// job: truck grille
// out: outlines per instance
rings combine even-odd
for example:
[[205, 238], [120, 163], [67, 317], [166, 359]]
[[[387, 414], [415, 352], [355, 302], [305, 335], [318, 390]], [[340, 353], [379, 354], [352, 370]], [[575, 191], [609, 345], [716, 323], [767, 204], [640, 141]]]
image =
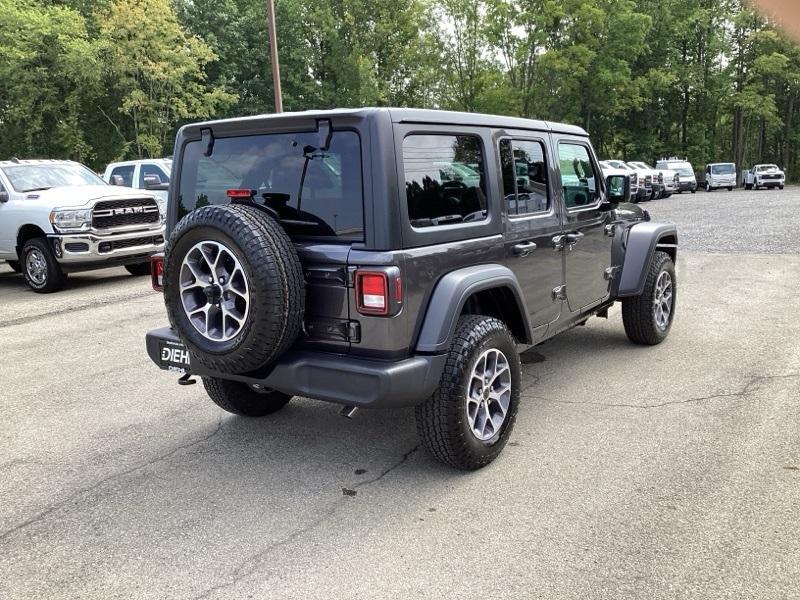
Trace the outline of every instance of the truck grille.
[[776, 180], [781, 178], [782, 177], [778, 174], [766, 174], [761, 176], [761, 179], [771, 179]]
[[93, 211], [93, 227], [97, 229], [105, 229], [133, 225], [145, 225], [159, 222], [160, 218], [158, 206], [154, 199], [144, 198], [140, 199], [133, 199], [102, 201], [96, 204]]

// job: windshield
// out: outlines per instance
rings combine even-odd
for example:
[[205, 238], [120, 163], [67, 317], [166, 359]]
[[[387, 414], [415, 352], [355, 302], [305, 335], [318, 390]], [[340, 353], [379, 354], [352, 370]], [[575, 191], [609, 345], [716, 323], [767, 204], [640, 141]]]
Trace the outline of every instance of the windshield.
[[694, 176], [693, 169], [689, 163], [670, 163], [665, 166], [669, 169], [675, 171], [682, 177], [690, 177]]
[[3, 170], [16, 192], [28, 192], [48, 189], [63, 186], [102, 185], [107, 185], [101, 178], [84, 166], [76, 163], [58, 163], [54, 164], [37, 164], [33, 165], [25, 164], [4, 167]]
[[757, 167], [757, 171], [761, 172], [768, 171], [777, 171], [778, 167], [775, 165], [762, 165]]
[[720, 164], [718, 165], [712, 165], [711, 170], [712, 174], [722, 175], [735, 174], [735, 164]]
[[329, 150], [318, 151], [319, 134], [315, 132], [260, 135], [215, 139], [211, 156], [204, 156], [205, 142], [191, 141], [185, 146], [179, 184], [178, 219], [197, 208], [208, 205], [230, 203], [226, 192], [231, 189], [246, 189], [255, 191], [255, 201], [271, 209], [289, 234], [304, 237], [326, 237], [352, 241], [363, 240], [363, 200], [360, 143], [357, 133], [349, 131], [333, 132]]
[[611, 160], [610, 161], [606, 161], [608, 164], [615, 168], [627, 170], [631, 170], [631, 168], [627, 165], [621, 161]]
[[632, 165], [637, 168], [647, 170], [651, 168], [644, 163], [642, 162], [633, 162]]

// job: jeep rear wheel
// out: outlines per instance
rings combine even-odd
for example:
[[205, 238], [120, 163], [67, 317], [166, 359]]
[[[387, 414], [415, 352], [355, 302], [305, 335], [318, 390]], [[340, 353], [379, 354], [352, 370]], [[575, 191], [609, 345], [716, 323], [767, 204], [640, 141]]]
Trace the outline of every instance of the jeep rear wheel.
[[440, 461], [458, 469], [474, 470], [489, 464], [500, 454], [512, 430], [518, 407], [520, 391], [520, 362], [514, 338], [504, 323], [496, 318], [469, 315], [460, 317], [438, 388], [433, 396], [415, 408], [418, 435], [429, 452]]
[[288, 236], [276, 221], [256, 207], [237, 205], [205, 206], [189, 214], [179, 223], [171, 235], [165, 267], [164, 291], [168, 314], [173, 327], [196, 359], [210, 369], [227, 373], [242, 373], [259, 368], [275, 360], [293, 344], [301, 330], [305, 304], [305, 290], [300, 260]]
[[253, 417], [262, 417], [280, 410], [291, 400], [292, 396], [287, 395], [267, 388], [263, 388], [241, 382], [208, 377], [203, 377], [202, 380], [207, 393], [214, 403], [228, 412], [242, 416]]
[[652, 345], [659, 344], [667, 337], [674, 318], [676, 295], [676, 279], [674, 265], [669, 255], [658, 250], [653, 255], [643, 291], [639, 296], [623, 298], [622, 305], [622, 314], [625, 331], [630, 340], [637, 344]]

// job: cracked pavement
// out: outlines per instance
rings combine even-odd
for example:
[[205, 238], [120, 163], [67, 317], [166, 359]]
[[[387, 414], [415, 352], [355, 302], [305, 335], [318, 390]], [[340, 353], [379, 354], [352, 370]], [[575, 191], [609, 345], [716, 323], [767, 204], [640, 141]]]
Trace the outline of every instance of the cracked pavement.
[[[160, 297], [120, 268], [73, 276], [71, 287], [58, 295], [36, 296], [0, 263], [0, 407], [0, 598], [214, 598], [589, 598], [800, 598], [800, 324], [797, 320], [800, 255], [757, 252], [731, 254], [710, 246], [681, 253], [678, 266], [678, 317], [668, 341], [656, 348], [635, 347], [625, 339], [618, 308], [525, 354], [523, 398], [512, 440], [496, 463], [478, 473], [459, 473], [437, 464], [418, 446], [412, 410], [360, 411], [352, 421], [338, 416], [336, 406], [299, 398], [273, 417], [252, 421], [220, 412], [198, 386], [178, 387], [175, 376], [155, 369], [144, 354], [143, 332], [166, 322]], [[645, 205], [656, 219], [662, 210], [680, 221], [676, 204], [689, 202], [688, 196]], [[782, 206], [759, 196], [763, 218], [782, 219]], [[725, 194], [696, 194], [691, 202], [720, 202]], [[490, 577], [475, 559], [493, 564]]]

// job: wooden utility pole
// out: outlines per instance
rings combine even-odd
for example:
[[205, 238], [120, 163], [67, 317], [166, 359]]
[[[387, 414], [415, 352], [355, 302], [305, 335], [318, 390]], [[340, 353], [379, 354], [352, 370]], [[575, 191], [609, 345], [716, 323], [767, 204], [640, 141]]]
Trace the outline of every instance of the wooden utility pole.
[[282, 95], [280, 79], [280, 69], [279, 64], [277, 39], [274, 0], [267, 0], [267, 11], [271, 59], [275, 106], [275, 112], [283, 112]]

